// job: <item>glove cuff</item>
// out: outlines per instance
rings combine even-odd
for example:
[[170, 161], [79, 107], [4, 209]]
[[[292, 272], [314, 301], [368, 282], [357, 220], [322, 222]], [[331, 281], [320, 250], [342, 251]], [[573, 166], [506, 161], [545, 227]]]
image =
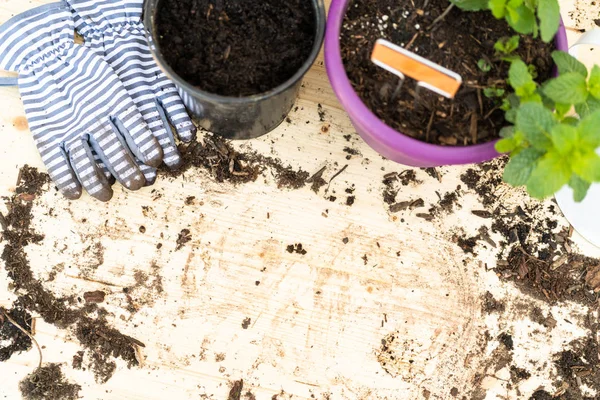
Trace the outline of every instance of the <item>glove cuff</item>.
[[74, 43], [74, 24], [68, 4], [61, 2], [49, 4], [31, 9], [12, 18], [0, 26], [0, 69], [11, 71], [18, 71], [26, 65], [35, 63], [40, 60], [52, 57]]
[[136, 27], [142, 23], [143, 0], [67, 0], [73, 12], [73, 16], [75, 24], [75, 29], [85, 38], [112, 31], [119, 32], [132, 26]]

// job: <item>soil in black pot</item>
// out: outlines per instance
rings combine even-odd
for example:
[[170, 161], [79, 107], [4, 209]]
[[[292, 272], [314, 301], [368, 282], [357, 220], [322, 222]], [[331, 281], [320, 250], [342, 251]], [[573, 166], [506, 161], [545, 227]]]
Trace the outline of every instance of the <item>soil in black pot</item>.
[[[486, 142], [498, 137], [499, 130], [507, 124], [504, 119], [504, 112], [499, 109], [501, 98], [487, 98], [484, 93], [485, 88], [493, 87], [510, 92], [506, 82], [510, 65], [495, 55], [494, 44], [501, 38], [517, 35], [504, 21], [495, 19], [490, 11], [466, 12], [454, 7], [440, 23], [432, 24], [450, 5], [449, 0], [351, 0], [343, 24], [341, 35], [341, 48], [343, 61], [349, 78], [358, 95], [372, 111], [390, 127], [425, 142], [444, 145], [468, 145]], [[424, 88], [415, 101], [416, 82], [409, 78], [398, 91], [399, 77], [371, 63], [370, 58], [375, 41], [380, 38], [386, 39], [461, 75], [464, 82], [453, 100], [444, 98]], [[521, 36], [517, 54], [527, 63], [536, 66], [537, 81], [542, 82], [551, 77], [553, 67], [551, 56], [554, 46], [528, 36]], [[477, 65], [481, 59], [492, 68], [486, 73]]]
[[160, 50], [166, 61], [178, 75], [191, 84], [207, 92], [227, 96], [246, 96], [266, 92], [280, 85], [292, 77], [309, 57], [315, 38], [315, 13], [312, 0], [160, 0], [158, 7], [156, 23]]

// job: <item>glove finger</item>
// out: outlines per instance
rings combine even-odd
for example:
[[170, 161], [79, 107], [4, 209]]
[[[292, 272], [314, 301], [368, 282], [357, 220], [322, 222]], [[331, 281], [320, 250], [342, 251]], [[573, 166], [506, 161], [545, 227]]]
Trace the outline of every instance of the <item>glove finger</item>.
[[181, 166], [182, 162], [181, 156], [177, 148], [177, 145], [174, 137], [172, 128], [167, 118], [166, 113], [159, 101], [155, 99], [155, 109], [158, 114], [159, 120], [156, 131], [154, 132], [156, 137], [163, 148], [163, 161], [170, 169], [177, 169]]
[[101, 170], [95, 162], [90, 146], [85, 138], [78, 139], [69, 147], [68, 154], [71, 165], [79, 181], [83, 187], [87, 191], [89, 195], [103, 202], [109, 201], [113, 195], [113, 191], [108, 181]]
[[42, 159], [48, 170], [50, 177], [62, 194], [69, 200], [75, 200], [81, 197], [82, 191], [82, 187], [72, 167], [67, 154], [62, 146], [52, 146], [50, 149], [40, 151]]
[[99, 127], [90, 137], [90, 143], [96, 153], [113, 176], [126, 188], [133, 191], [138, 190], [146, 184], [145, 179], [138, 166], [119, 129], [112, 123], [112, 122], [107, 126]]
[[166, 116], [171, 124], [175, 129], [179, 138], [184, 142], [188, 143], [195, 139], [197, 131], [197, 129], [190, 118], [175, 86], [164, 77], [167, 82], [161, 82], [161, 84], [157, 91], [157, 98], [162, 107], [165, 112]]
[[157, 172], [156, 168], [150, 167], [144, 164], [139, 164], [140, 171], [143, 173], [146, 181], [145, 186], [151, 186], [155, 183], [157, 176]]
[[142, 115], [136, 107], [132, 105], [124, 112], [112, 119], [113, 124], [125, 139], [128, 147], [141, 162], [152, 167], [158, 167], [161, 163], [163, 159], [163, 150], [146, 123]]
[[111, 186], [116, 182], [115, 178], [108, 169], [104, 163], [94, 149], [92, 147], [92, 152], [94, 159], [95, 163], [97, 164], [104, 174], [108, 181]]

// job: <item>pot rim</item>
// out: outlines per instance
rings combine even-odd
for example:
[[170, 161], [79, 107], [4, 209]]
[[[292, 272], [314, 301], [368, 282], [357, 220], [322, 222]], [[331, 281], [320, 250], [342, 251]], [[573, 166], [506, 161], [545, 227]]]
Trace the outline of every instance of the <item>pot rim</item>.
[[146, 36], [149, 43], [152, 55], [159, 66], [167, 76], [171, 80], [189, 94], [202, 101], [218, 102], [224, 104], [241, 104], [257, 102], [284, 92], [301, 80], [312, 66], [318, 56], [323, 43], [326, 23], [326, 14], [323, 0], [312, 0], [313, 6], [315, 13], [314, 18], [316, 23], [316, 27], [313, 46], [310, 55], [292, 77], [276, 87], [266, 92], [248, 96], [237, 97], [220, 95], [201, 90], [195, 86], [190, 84], [177, 74], [170, 66], [163, 57], [160, 51], [160, 46], [158, 41], [154, 39], [156, 33], [155, 16], [158, 4], [160, 0], [146, 0], [144, 6], [144, 14], [143, 16]]
[[[498, 139], [484, 143], [466, 146], [444, 146], [420, 141], [390, 127], [381, 120], [367, 107], [354, 90], [346, 73], [341, 55], [340, 41], [339, 36], [349, 0], [332, 0], [329, 12], [325, 41], [325, 63], [330, 82], [336, 95], [353, 122], [361, 129], [357, 129], [368, 143], [378, 148], [387, 150], [389, 154], [382, 154], [388, 158], [422, 160], [418, 163], [443, 165], [454, 164], [464, 164], [484, 161], [501, 155], [495, 149], [495, 144]], [[561, 17], [560, 25], [554, 41], [557, 50], [568, 51], [568, 45], [565, 28]], [[556, 68], [554, 73], [556, 77]]]

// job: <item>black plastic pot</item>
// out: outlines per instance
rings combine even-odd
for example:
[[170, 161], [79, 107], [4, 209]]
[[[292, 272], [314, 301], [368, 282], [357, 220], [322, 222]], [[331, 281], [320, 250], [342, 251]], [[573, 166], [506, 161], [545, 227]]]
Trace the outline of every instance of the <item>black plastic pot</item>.
[[315, 41], [309, 57], [295, 74], [284, 83], [269, 91], [261, 94], [244, 97], [230, 97], [217, 95], [203, 91], [185, 81], [175, 73], [162, 57], [158, 40], [156, 40], [156, 19], [157, 5], [162, 0], [146, 0], [144, 7], [144, 23], [148, 40], [154, 57], [159, 66], [178, 88], [184, 103], [201, 127], [209, 131], [231, 139], [248, 139], [261, 136], [277, 127], [286, 117], [295, 103], [301, 83], [303, 77], [312, 65], [319, 53], [324, 37], [326, 17], [323, 0], [306, 0], [312, 1], [315, 13]]

